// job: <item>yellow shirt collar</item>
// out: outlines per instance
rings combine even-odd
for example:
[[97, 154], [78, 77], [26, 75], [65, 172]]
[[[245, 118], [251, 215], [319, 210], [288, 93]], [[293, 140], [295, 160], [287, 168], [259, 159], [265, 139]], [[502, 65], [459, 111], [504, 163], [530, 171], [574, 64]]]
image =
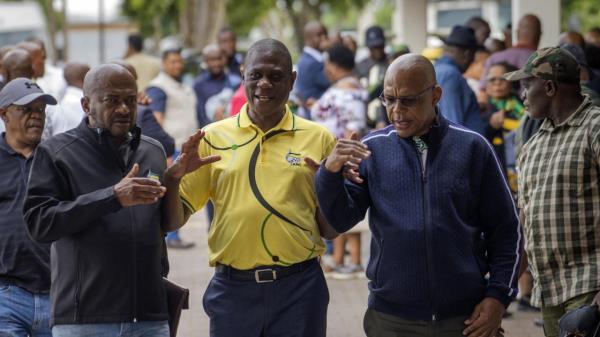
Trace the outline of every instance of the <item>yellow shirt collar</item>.
[[[296, 127], [295, 115], [292, 113], [287, 104], [285, 106], [286, 111], [279, 123], [274, 127], [266, 132], [264, 133], [274, 130], [294, 130]], [[258, 130], [261, 129], [253, 123], [248, 114], [248, 104], [246, 103], [241, 109], [237, 121], [238, 127], [242, 128], [253, 127]]]

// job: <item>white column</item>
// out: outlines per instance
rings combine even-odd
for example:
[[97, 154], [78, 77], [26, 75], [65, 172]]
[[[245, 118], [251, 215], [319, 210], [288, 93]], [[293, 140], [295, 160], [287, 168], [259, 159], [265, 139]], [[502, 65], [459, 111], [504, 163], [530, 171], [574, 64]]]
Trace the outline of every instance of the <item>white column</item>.
[[426, 46], [427, 40], [427, 0], [395, 0], [395, 9], [392, 21], [392, 29], [395, 36], [394, 43], [403, 43], [407, 44], [412, 52], [417, 53], [421, 53]]
[[560, 0], [512, 0], [511, 6], [511, 10], [513, 33], [513, 43], [516, 43], [516, 27], [517, 29], [519, 19], [524, 15], [529, 14], [535, 14], [541, 20], [542, 28], [542, 34], [539, 48], [554, 46], [558, 45], [558, 38], [560, 34]]

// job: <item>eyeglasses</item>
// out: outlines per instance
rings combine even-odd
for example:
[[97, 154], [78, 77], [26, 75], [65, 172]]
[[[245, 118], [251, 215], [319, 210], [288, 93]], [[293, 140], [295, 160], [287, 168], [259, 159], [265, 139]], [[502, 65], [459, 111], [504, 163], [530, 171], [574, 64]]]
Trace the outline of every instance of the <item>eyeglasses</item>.
[[487, 81], [490, 83], [502, 82], [506, 82], [507, 80], [505, 78], [501, 77], [492, 77], [487, 79]]
[[436, 84], [433, 84], [417, 94], [409, 96], [405, 96], [397, 97], [387, 96], [382, 93], [379, 97], [383, 106], [386, 107], [391, 107], [398, 102], [400, 107], [407, 108], [412, 108], [416, 106], [420, 101], [422, 96], [428, 91], [436, 86]]
[[18, 111], [23, 114], [29, 114], [33, 112], [36, 112], [41, 114], [45, 113], [46, 106], [45, 105], [42, 107], [33, 107], [25, 105], [11, 105]]

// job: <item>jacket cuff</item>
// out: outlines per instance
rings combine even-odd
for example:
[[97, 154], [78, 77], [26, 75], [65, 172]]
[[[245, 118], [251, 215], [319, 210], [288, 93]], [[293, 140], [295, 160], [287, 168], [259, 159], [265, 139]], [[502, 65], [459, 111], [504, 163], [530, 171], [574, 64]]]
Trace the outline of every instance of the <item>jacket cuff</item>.
[[334, 183], [345, 180], [344, 179], [343, 174], [343, 169], [338, 172], [332, 172], [328, 171], [325, 167], [326, 160], [327, 159], [323, 160], [317, 174], [321, 180], [322, 179], [325, 182], [330, 183]]
[[509, 296], [505, 293], [506, 292], [494, 287], [488, 287], [485, 293], [485, 297], [490, 297], [496, 299], [501, 302], [504, 306], [506, 308], [507, 308], [514, 298]]
[[102, 200], [103, 199], [104, 199], [106, 203], [106, 207], [109, 212], [114, 212], [118, 211], [122, 208], [123, 208], [118, 199], [116, 195], [114, 190], [114, 186], [110, 186], [101, 191]]

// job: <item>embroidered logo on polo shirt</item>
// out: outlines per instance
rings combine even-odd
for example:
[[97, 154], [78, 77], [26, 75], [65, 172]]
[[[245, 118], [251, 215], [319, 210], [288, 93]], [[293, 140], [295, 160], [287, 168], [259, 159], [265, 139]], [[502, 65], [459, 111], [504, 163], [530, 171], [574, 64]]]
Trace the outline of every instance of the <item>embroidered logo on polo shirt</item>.
[[302, 158], [300, 153], [295, 153], [290, 150], [289, 150], [285, 157], [286, 161], [292, 166], [300, 166]]

